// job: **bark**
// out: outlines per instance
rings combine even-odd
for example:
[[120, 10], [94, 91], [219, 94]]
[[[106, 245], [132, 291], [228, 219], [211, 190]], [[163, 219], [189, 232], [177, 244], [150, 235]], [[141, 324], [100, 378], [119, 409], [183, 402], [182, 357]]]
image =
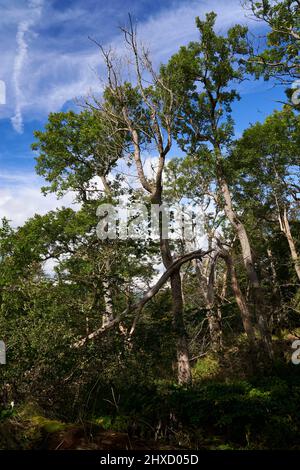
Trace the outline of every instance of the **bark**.
[[218, 302], [217, 312], [217, 316], [220, 328], [220, 346], [221, 350], [223, 347], [223, 343], [222, 324], [222, 311], [221, 307], [226, 297], [227, 288], [228, 272], [228, 268], [227, 265], [223, 275], [223, 283], [221, 293], [219, 297], [220, 297], [220, 303]]
[[114, 316], [113, 308], [112, 293], [109, 281], [107, 280], [103, 280], [104, 281], [102, 281], [104, 293], [103, 291], [103, 296], [105, 307], [105, 311], [102, 318], [102, 326], [104, 326], [113, 320]]
[[244, 329], [251, 345], [254, 346], [255, 344], [255, 333], [251, 318], [251, 314], [249, 310], [243, 294], [240, 288], [234, 265], [233, 260], [229, 253], [223, 254], [223, 256], [228, 268], [228, 273], [231, 280], [231, 284], [235, 299], [241, 314], [241, 317]]
[[221, 328], [220, 319], [218, 315], [215, 310], [216, 309], [215, 302], [215, 266], [217, 259], [216, 255], [211, 261], [210, 269], [207, 284], [207, 289], [206, 300], [208, 311], [207, 316], [210, 334], [212, 350], [216, 352], [219, 352], [222, 346], [222, 333]]
[[[106, 64], [108, 75], [108, 83], [112, 93], [121, 106], [122, 112], [122, 124], [130, 132], [133, 154], [137, 175], [142, 187], [150, 196], [151, 204], [162, 204], [163, 184], [162, 179], [166, 156], [172, 146], [172, 126], [174, 109], [173, 94], [154, 71], [148, 56], [143, 50], [139, 51], [135, 30], [130, 18], [129, 28], [123, 28], [124, 38], [133, 55], [137, 84], [143, 102], [150, 114], [151, 118], [148, 122], [148, 126], [140, 128], [138, 123], [127, 108], [119, 82], [117, 70], [111, 59], [110, 54], [101, 49]], [[183, 319], [183, 304], [182, 289], [179, 268], [173, 270], [171, 274], [171, 288], [173, 307], [174, 330], [176, 334], [178, 365], [178, 379], [180, 383], [189, 383], [191, 377], [188, 351]], [[154, 182], [148, 179], [144, 171], [141, 153], [142, 142], [141, 135], [151, 138], [155, 144], [158, 155], [158, 166]], [[170, 98], [169, 107], [165, 108], [164, 117], [160, 117], [160, 107], [157, 103], [144, 89], [144, 83], [142, 75], [144, 67], [153, 79], [153, 83], [158, 84]], [[164, 265], [167, 271], [175, 264], [167, 241], [161, 241], [161, 253]]]
[[183, 302], [181, 278], [179, 270], [177, 270], [170, 278], [171, 285], [172, 301], [173, 324], [176, 342], [177, 358], [177, 364], [178, 382], [181, 384], [190, 384], [192, 381], [188, 343], [188, 341], [183, 318], [183, 311], [184, 307]]
[[[192, 380], [188, 342], [183, 316], [184, 308], [183, 296], [181, 278], [179, 269], [173, 273], [170, 278], [172, 301], [173, 327], [175, 337], [177, 354], [177, 362], [178, 382], [181, 384], [190, 384]], [[160, 245], [162, 257], [164, 265], [167, 269], [172, 265], [173, 259], [168, 240], [161, 239]]]
[[300, 258], [298, 253], [296, 247], [291, 231], [286, 208], [284, 208], [283, 215], [279, 215], [279, 220], [280, 226], [282, 231], [286, 237], [288, 242], [291, 255], [294, 265], [297, 276], [300, 282]]
[[183, 255], [179, 258], [172, 262], [168, 269], [161, 276], [154, 286], [152, 286], [142, 298], [142, 299], [132, 305], [127, 307], [124, 311], [114, 317], [112, 321], [106, 325], [102, 326], [85, 337], [75, 342], [72, 347], [76, 347], [75, 348], [83, 346], [87, 341], [94, 339], [99, 336], [106, 331], [110, 329], [116, 325], [120, 323], [125, 316], [131, 311], [138, 311], [137, 315], [139, 314], [148, 301], [150, 301], [158, 292], [169, 279], [171, 275], [178, 271], [183, 264], [196, 258], [200, 259], [210, 252], [204, 252], [201, 250], [196, 250], [196, 251]]
[[105, 175], [100, 175], [101, 182], [102, 182], [105, 194], [109, 197], [112, 196], [112, 193], [110, 185]]
[[212, 308], [208, 313], [207, 316], [211, 342], [211, 347], [212, 351], [216, 352], [220, 352], [220, 351], [222, 347], [222, 332], [220, 322], [219, 312], [216, 313]]
[[110, 283], [108, 277], [110, 270], [110, 265], [108, 259], [106, 262], [106, 268], [105, 277], [102, 282], [103, 290], [103, 296], [105, 308], [105, 312], [103, 313], [102, 320], [102, 326], [106, 325], [112, 321], [114, 317], [113, 304], [112, 295], [112, 291]]
[[202, 276], [199, 260], [194, 259], [192, 263], [195, 269], [197, 280], [198, 278], [199, 289], [200, 295], [202, 295], [205, 299], [206, 293], [206, 284], [204, 281], [204, 276]]
[[235, 230], [239, 240], [242, 252], [243, 261], [253, 292], [255, 312], [258, 320], [258, 327], [265, 351], [269, 358], [273, 358], [273, 352], [272, 347], [271, 336], [266, 319], [266, 316], [264, 306], [264, 298], [256, 270], [255, 270], [252, 252], [247, 232], [243, 224], [239, 219], [233, 207], [232, 200], [228, 185], [222, 174], [219, 178], [220, 189], [224, 198], [224, 209], [225, 213]]
[[273, 286], [272, 291], [273, 297], [272, 295], [271, 301], [274, 308], [269, 321], [272, 326], [272, 329], [276, 329], [276, 334], [280, 336], [280, 332], [281, 330], [280, 326], [281, 322], [281, 319], [283, 319], [284, 315], [283, 311], [281, 307], [282, 303], [282, 297], [277, 277], [276, 269], [274, 263], [273, 258], [273, 254], [271, 249], [267, 247], [267, 255], [269, 260], [271, 273], [271, 277]]
[[[195, 268], [200, 290], [205, 300], [206, 306], [208, 312], [206, 316], [208, 323], [212, 350], [218, 352], [222, 347], [221, 313], [219, 307], [216, 312], [214, 288], [215, 290], [215, 267], [216, 257], [210, 262], [210, 266], [206, 266], [205, 273], [202, 273], [199, 264], [199, 260], [193, 260], [193, 264]], [[207, 277], [207, 271], [209, 271], [208, 280]]]
[[[171, 283], [172, 305], [174, 331], [176, 339], [178, 374], [178, 382], [182, 384], [191, 382], [191, 371], [189, 357], [188, 344], [184, 325], [183, 314], [183, 297], [180, 273], [179, 271], [171, 275]], [[156, 204], [161, 204], [162, 200], [162, 175], [165, 161], [165, 157], [171, 146], [170, 134], [169, 132], [168, 143], [164, 149], [161, 134], [159, 127], [154, 130], [158, 138], [159, 156], [159, 162], [154, 187], [146, 178], [142, 164], [138, 133], [133, 127], [128, 117], [125, 109], [123, 107], [123, 115], [131, 134], [134, 147], [134, 158], [138, 176], [143, 188], [151, 195], [151, 203]], [[171, 266], [173, 259], [169, 245], [168, 240], [161, 240], [160, 244], [162, 257], [164, 265], [167, 269]]]

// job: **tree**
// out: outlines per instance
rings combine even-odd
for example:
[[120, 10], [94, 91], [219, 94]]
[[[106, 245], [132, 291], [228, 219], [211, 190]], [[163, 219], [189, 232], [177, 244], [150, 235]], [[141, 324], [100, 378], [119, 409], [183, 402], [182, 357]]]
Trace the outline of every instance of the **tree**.
[[300, 186], [299, 177], [299, 117], [287, 106], [283, 111], [273, 113], [263, 124], [257, 123], [244, 131], [243, 136], [237, 143], [232, 158], [235, 174], [239, 182], [237, 187], [244, 200], [253, 201], [257, 200], [259, 204], [264, 205], [264, 211], [268, 213], [268, 218], [273, 219], [276, 213], [281, 230], [287, 239], [295, 271], [300, 281], [300, 275], [299, 256], [295, 240], [292, 233], [289, 218], [294, 214], [297, 219], [297, 207], [299, 199]]
[[[114, 129], [110, 127], [111, 123], [104, 120], [100, 113], [86, 111], [80, 113], [70, 112], [50, 113], [44, 131], [38, 131], [34, 133], [36, 141], [31, 148], [38, 153], [36, 169], [37, 173], [45, 178], [50, 185], [43, 188], [44, 193], [55, 192], [60, 196], [69, 191], [74, 191], [79, 201], [84, 202], [109, 192], [109, 187], [106, 177], [122, 153], [124, 141], [124, 133], [115, 135]], [[101, 188], [95, 178], [100, 179], [102, 184]]]
[[[168, 80], [157, 74], [154, 70], [148, 54], [144, 49], [140, 50], [137, 40], [136, 32], [130, 17], [129, 28], [123, 30], [125, 40], [130, 49], [135, 69], [136, 86], [133, 86], [122, 77], [110, 53], [105, 51], [100, 45], [108, 73], [108, 81], [103, 102], [96, 102], [98, 108], [108, 122], [115, 126], [117, 132], [125, 132], [129, 146], [127, 150], [129, 158], [134, 161], [140, 183], [145, 192], [149, 195], [151, 204], [161, 205], [163, 201], [163, 174], [166, 158], [172, 146], [172, 131], [176, 106], [172, 92], [168, 85]], [[179, 270], [172, 270], [170, 278], [173, 307], [174, 330], [177, 340], [177, 351], [178, 377], [179, 383], [191, 383], [191, 373], [188, 346], [183, 316], [184, 305], [183, 301], [181, 277]], [[143, 153], [154, 146], [158, 163], [155, 178], [151, 181], [146, 175], [143, 167], [142, 158]], [[171, 251], [169, 240], [164, 238], [160, 227], [160, 250], [164, 266], [168, 271], [173, 265], [175, 259]], [[143, 74], [146, 70], [152, 83], [146, 86]]]
[[232, 141], [233, 129], [233, 122], [230, 115], [232, 102], [238, 97], [236, 90], [229, 87], [244, 79], [245, 69], [243, 59], [249, 50], [246, 38], [247, 29], [238, 25], [229, 30], [226, 37], [218, 36], [214, 31], [216, 13], [211, 13], [206, 16], [206, 21], [201, 21], [198, 17], [196, 23], [200, 33], [200, 40], [180, 49], [170, 60], [167, 66], [163, 68], [163, 73], [172, 77], [172, 82], [174, 93], [179, 94], [181, 104], [177, 118], [176, 138], [182, 149], [199, 156], [200, 162], [211, 167], [218, 197], [222, 200], [222, 206], [227, 217], [240, 242], [244, 264], [247, 274], [253, 290], [254, 303], [261, 337], [267, 354], [272, 357], [271, 339], [267, 324], [266, 314], [263, 307], [263, 296], [258, 275], [256, 271], [249, 236], [243, 223], [236, 210], [228, 182], [228, 176], [226, 170], [226, 158]]
[[[207, 318], [209, 326], [211, 344], [214, 350], [220, 350], [221, 346], [222, 330], [221, 326], [222, 314], [221, 309], [228, 289], [228, 280], [230, 280], [233, 293], [240, 312], [244, 329], [248, 337], [252, 350], [255, 350], [255, 333], [252, 323], [252, 316], [239, 282], [234, 261], [234, 250], [235, 240], [226, 225], [222, 208], [222, 201], [217, 198], [213, 186], [213, 168], [207, 163], [200, 161], [199, 155], [195, 154], [181, 159], [173, 158], [167, 165], [167, 192], [175, 197], [183, 194], [196, 206], [202, 208], [203, 218], [203, 232], [207, 239], [208, 249], [215, 248], [210, 257], [205, 258], [202, 262], [194, 260], [195, 273], [200, 287], [200, 294], [204, 301], [207, 311]], [[225, 261], [225, 270], [223, 265]]]
[[[159, 121], [166, 109], [158, 110], [157, 106], [170, 106], [164, 103], [157, 90], [149, 90], [147, 99], [143, 88], [139, 92], [128, 84], [121, 87], [115, 83], [115, 89], [111, 83], [105, 92], [105, 104], [98, 109], [77, 116], [72, 113], [51, 114], [45, 132], [39, 132], [35, 134], [38, 140], [32, 147], [40, 152], [37, 158], [37, 171], [52, 184], [44, 191], [55, 191], [60, 195], [67, 191], [75, 191], [78, 199], [88, 206], [95, 207], [95, 202], [114, 201], [122, 191], [118, 177], [110, 184], [106, 177], [117, 159], [132, 149], [139, 178], [144, 189], [151, 194], [151, 203], [162, 204], [162, 175], [165, 159], [171, 144], [171, 136], [169, 131], [167, 145], [163, 144]], [[191, 378], [186, 335], [183, 320], [183, 306], [181, 290], [180, 267], [172, 257], [168, 240], [160, 239], [161, 251], [168, 274], [158, 284], [161, 288], [170, 276], [173, 299], [174, 330], [177, 341], [178, 374], [180, 383], [189, 383]], [[126, 308], [121, 315], [112, 313], [111, 284], [114, 275], [110, 271], [111, 251], [107, 247], [106, 276], [103, 280], [105, 308], [102, 324], [93, 331], [87, 333], [85, 338], [74, 342], [76, 346], [85, 344], [87, 339], [95, 338], [103, 332], [120, 323], [129, 312], [136, 310], [138, 316], [145, 303], [153, 297], [151, 289], [146, 295], [144, 300]], [[159, 168], [154, 182], [150, 182], [144, 172], [141, 159], [141, 146], [149, 144], [150, 135], [159, 148]], [[107, 129], [114, 129], [113, 134], [116, 142], [112, 149], [118, 149], [115, 153], [111, 152], [111, 141], [113, 137], [106, 134]], [[93, 184], [93, 178], [101, 178], [103, 190]], [[100, 123], [91, 125], [92, 121], [100, 118]], [[163, 96], [167, 91], [163, 88], [159, 91]], [[170, 125], [168, 120], [163, 123], [168, 129]], [[138, 113], [142, 113], [142, 120], [137, 119]], [[199, 256], [199, 249], [192, 256]], [[156, 117], [149, 111], [158, 113]], [[154, 285], [154, 294], [158, 291]], [[134, 330], [130, 327], [129, 334]]]
[[263, 0], [261, 1], [251, 0], [244, 1], [245, 9], [250, 10], [255, 19], [264, 23], [268, 26], [266, 46], [261, 52], [252, 55], [250, 62], [250, 70], [255, 72], [257, 76], [263, 75], [267, 79], [274, 77], [285, 84], [289, 84], [300, 77], [300, 63], [299, 58], [300, 36], [299, 26], [300, 14], [300, 5], [299, 0]]

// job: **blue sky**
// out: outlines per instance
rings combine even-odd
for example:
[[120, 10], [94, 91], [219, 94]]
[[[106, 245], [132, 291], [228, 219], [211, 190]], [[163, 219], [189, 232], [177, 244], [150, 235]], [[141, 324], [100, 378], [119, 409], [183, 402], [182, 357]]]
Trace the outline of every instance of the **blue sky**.
[[[254, 34], [262, 34], [261, 26], [247, 18], [239, 0], [110, 0], [0, 0], [0, 10], [2, 14], [0, 20], [1, 59], [0, 78], [6, 85], [6, 104], [0, 104], [0, 217], [6, 216], [16, 224], [20, 224], [28, 217], [37, 212], [43, 213], [59, 205], [72, 203], [72, 195], [66, 196], [63, 201], [57, 201], [54, 195], [46, 198], [40, 194], [41, 181], [34, 173], [34, 155], [29, 148], [33, 140], [33, 130], [42, 128], [47, 120], [48, 113], [67, 109], [74, 106], [74, 98], [102, 90], [99, 78], [104, 73], [98, 49], [88, 38], [90, 36], [105, 45], [110, 44], [122, 53], [121, 39], [118, 26], [125, 24], [129, 11], [137, 21], [139, 36], [151, 51], [155, 64], [165, 61], [182, 45], [197, 38], [197, 31], [194, 25], [194, 18], [212, 10], [218, 13], [217, 29], [221, 32], [237, 22], [248, 24]], [[263, 119], [280, 105], [276, 101], [284, 99], [284, 90], [269, 83], [249, 81], [242, 83], [240, 90], [242, 99], [233, 107], [237, 136], [251, 123]]]

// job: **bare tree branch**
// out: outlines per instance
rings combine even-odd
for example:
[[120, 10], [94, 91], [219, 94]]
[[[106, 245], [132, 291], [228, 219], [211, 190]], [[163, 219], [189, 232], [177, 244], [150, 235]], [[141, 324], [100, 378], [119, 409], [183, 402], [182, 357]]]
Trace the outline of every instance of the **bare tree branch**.
[[[78, 348], [82, 346], [89, 340], [91, 340], [99, 336], [106, 331], [110, 329], [120, 322], [130, 311], [137, 311], [137, 316], [139, 316], [141, 312], [144, 307], [159, 291], [162, 287], [168, 280], [173, 273], [179, 270], [182, 265], [187, 262], [193, 259], [200, 259], [209, 254], [212, 250], [205, 251], [201, 250], [197, 250], [190, 253], [183, 255], [172, 262], [166, 271], [162, 275], [155, 285], [151, 287], [145, 295], [139, 301], [127, 308], [113, 319], [112, 321], [101, 327], [96, 330], [85, 337], [73, 343], [72, 348]], [[136, 320], [131, 328], [130, 333], [131, 335], [133, 333], [137, 320]]]

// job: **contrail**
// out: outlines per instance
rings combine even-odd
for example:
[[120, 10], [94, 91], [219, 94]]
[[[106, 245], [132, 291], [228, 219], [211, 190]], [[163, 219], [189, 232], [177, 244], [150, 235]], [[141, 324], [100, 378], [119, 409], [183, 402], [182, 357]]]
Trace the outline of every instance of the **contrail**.
[[21, 87], [21, 74], [27, 56], [28, 46], [26, 42], [26, 34], [35, 23], [40, 16], [42, 12], [43, 0], [30, 0], [28, 3], [29, 10], [28, 11], [28, 19], [20, 22], [18, 28], [16, 36], [17, 48], [17, 52], [14, 63], [13, 74], [13, 84], [15, 92], [15, 115], [11, 119], [12, 125], [16, 132], [23, 133], [23, 118], [22, 114], [23, 100], [23, 95]]

